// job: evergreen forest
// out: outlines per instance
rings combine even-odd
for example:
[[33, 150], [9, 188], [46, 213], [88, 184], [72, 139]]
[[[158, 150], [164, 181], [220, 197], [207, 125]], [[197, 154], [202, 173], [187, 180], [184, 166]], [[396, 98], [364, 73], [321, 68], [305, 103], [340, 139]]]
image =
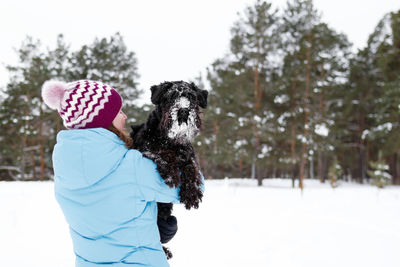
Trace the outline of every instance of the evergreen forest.
[[[364, 47], [354, 51], [346, 35], [337, 31], [323, 21], [312, 0], [288, 0], [284, 8], [278, 9], [267, 1], [257, 0], [238, 13], [237, 20], [232, 22], [229, 50], [209, 65], [204, 75], [191, 79], [200, 87], [209, 91], [208, 107], [203, 112], [203, 130], [194, 143], [203, 173], [207, 179], [230, 177], [245, 177], [257, 179], [260, 186], [264, 178], [289, 178], [302, 189], [304, 178], [318, 179], [322, 182], [330, 182], [333, 186], [340, 180], [375, 184], [381, 187], [387, 184], [400, 185], [400, 10], [394, 10], [380, 19]], [[128, 125], [145, 121], [153, 105], [138, 106], [135, 101], [144, 93], [139, 87], [140, 71], [136, 54], [125, 43], [122, 35], [118, 33], [111, 36], [100, 37], [74, 51], [62, 34], [56, 36], [54, 49], [45, 49], [40, 40], [27, 36], [16, 51], [19, 61], [7, 66], [9, 79], [0, 90], [0, 180], [14, 181], [51, 180], [53, 176], [51, 155], [58, 131], [64, 129], [60, 116], [44, 104], [41, 95], [41, 85], [50, 78], [71, 81], [82, 79], [99, 80], [115, 87], [126, 101], [123, 108], [128, 117]]]

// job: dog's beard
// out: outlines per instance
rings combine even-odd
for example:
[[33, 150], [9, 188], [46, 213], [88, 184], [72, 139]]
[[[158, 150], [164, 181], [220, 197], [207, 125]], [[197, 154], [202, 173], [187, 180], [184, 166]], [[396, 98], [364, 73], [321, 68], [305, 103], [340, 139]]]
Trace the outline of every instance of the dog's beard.
[[190, 101], [185, 97], [180, 97], [171, 108], [169, 114], [170, 112], [169, 119], [170, 121], [168, 130], [167, 135], [170, 139], [174, 140], [179, 143], [183, 143], [192, 142], [194, 138], [199, 132], [196, 121], [198, 118], [195, 110], [190, 109], [186, 122], [180, 121], [178, 117], [178, 113], [180, 109], [186, 108], [190, 108]]

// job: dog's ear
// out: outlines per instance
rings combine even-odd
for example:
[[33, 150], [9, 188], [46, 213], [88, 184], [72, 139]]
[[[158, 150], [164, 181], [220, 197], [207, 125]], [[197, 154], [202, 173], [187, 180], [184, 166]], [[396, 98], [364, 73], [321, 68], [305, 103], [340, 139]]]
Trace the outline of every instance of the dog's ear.
[[198, 94], [199, 103], [200, 107], [205, 108], [207, 107], [208, 91], [206, 90], [200, 90]]
[[130, 137], [133, 139], [135, 139], [135, 137], [138, 133], [139, 134], [140, 131], [143, 127], [144, 129], [145, 124], [143, 123], [139, 125], [131, 125], [132, 132], [131, 130]]
[[206, 108], [207, 106], [208, 91], [206, 90], [199, 89], [193, 82], [191, 84], [194, 89], [195, 89], [197, 96], [199, 104], [199, 106], [202, 108]]
[[158, 85], [154, 85], [150, 88], [151, 92], [151, 102], [156, 105], [160, 104], [162, 95], [171, 87], [172, 87], [173, 83], [169, 82], [165, 82]]
[[131, 131], [131, 136], [135, 135], [144, 125], [144, 123], [137, 125], [131, 125], [132, 133]]

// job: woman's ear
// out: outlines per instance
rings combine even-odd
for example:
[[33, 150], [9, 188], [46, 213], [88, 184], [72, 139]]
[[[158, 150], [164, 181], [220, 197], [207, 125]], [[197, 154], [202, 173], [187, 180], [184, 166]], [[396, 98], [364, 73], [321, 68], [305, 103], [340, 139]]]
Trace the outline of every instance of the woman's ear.
[[156, 105], [160, 104], [162, 96], [173, 84], [170, 82], [165, 82], [158, 85], [155, 85], [151, 86], [150, 91], [151, 89], [151, 102]]

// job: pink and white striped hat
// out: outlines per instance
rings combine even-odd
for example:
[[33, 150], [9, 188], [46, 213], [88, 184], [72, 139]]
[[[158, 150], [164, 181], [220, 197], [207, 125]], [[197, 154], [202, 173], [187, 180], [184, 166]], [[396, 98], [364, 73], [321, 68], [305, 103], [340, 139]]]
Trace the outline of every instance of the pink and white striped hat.
[[95, 128], [99, 127], [106, 128], [112, 124], [112, 122], [122, 107], [122, 99], [116, 90], [108, 85], [97, 81], [83, 80], [68, 83], [51, 80], [44, 83], [42, 87], [42, 97], [45, 103], [51, 108], [57, 110], [63, 120], [64, 126], [68, 129], [80, 129]]

